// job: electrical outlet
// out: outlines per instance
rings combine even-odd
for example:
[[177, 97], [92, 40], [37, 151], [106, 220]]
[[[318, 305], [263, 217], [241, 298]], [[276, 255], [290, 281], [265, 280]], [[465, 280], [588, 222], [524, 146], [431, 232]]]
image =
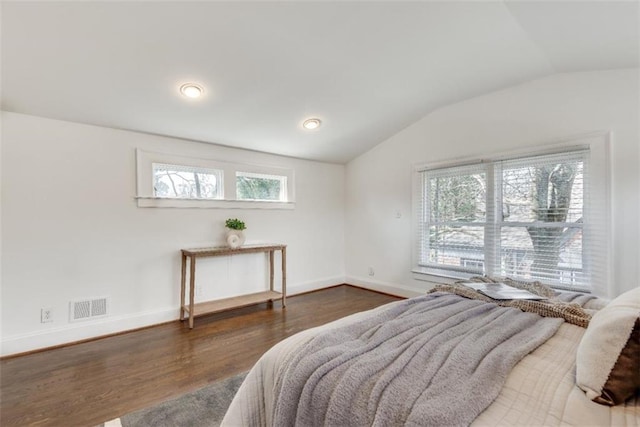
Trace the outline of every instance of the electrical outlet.
[[195, 286], [195, 293], [194, 291], [195, 297], [198, 297], [202, 296], [202, 287], [200, 286]]
[[369, 267], [368, 270], [368, 274], [369, 276], [373, 276], [375, 275], [375, 271], [374, 271], [373, 267]]
[[53, 309], [51, 308], [42, 308], [41, 311], [41, 323], [46, 323], [53, 322]]

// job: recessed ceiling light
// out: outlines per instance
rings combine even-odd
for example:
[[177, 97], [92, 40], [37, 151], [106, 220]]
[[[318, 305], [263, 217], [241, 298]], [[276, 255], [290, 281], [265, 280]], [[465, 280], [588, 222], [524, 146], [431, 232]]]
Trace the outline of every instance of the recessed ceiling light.
[[313, 130], [318, 128], [321, 124], [321, 120], [316, 118], [312, 118], [305, 120], [303, 123], [303, 127], [308, 130]]
[[183, 84], [180, 88], [180, 92], [185, 96], [191, 98], [197, 98], [201, 96], [204, 90], [202, 87], [194, 83], [185, 83], [187, 84]]

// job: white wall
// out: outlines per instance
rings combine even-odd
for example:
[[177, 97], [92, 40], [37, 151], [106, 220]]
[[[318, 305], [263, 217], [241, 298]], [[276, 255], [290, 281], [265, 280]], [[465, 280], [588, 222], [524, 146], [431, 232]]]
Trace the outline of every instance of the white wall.
[[[347, 282], [372, 288], [411, 295], [426, 290], [432, 284], [414, 279], [411, 273], [411, 173], [413, 164], [477, 156], [546, 144], [563, 138], [595, 131], [613, 131], [612, 149], [613, 273], [612, 296], [639, 285], [640, 198], [639, 85], [638, 69], [623, 70], [560, 74], [468, 100], [435, 111], [348, 164], [346, 172], [346, 260]], [[367, 274], [370, 266], [374, 268], [375, 276]]]
[[[288, 245], [287, 274], [289, 294], [344, 282], [344, 166], [307, 161], [175, 139], [3, 112], [2, 117], [2, 296], [2, 355], [10, 354], [171, 320], [178, 318], [180, 266], [179, 249], [223, 243], [224, 219], [237, 216], [247, 223], [247, 241], [280, 242]], [[134, 199], [136, 186], [135, 148], [180, 155], [295, 169], [296, 205], [295, 210], [138, 208]], [[202, 296], [216, 298], [263, 289], [267, 284], [266, 257], [261, 254], [202, 260], [198, 262], [197, 286], [202, 288]], [[106, 319], [68, 323], [68, 305], [71, 300], [109, 296], [110, 316]], [[40, 323], [40, 310], [44, 307], [53, 307], [54, 323]]]

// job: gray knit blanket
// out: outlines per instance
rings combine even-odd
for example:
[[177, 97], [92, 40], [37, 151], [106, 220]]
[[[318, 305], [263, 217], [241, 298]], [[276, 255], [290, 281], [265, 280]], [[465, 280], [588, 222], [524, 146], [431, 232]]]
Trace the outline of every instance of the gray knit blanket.
[[453, 294], [438, 292], [390, 304], [386, 310], [364, 318], [357, 322], [317, 335], [286, 361], [284, 370], [275, 382], [274, 426], [372, 426], [418, 425], [439, 426], [469, 425], [498, 395], [509, 372], [517, 362], [552, 336], [563, 322], [559, 318], [545, 318], [516, 309], [476, 300], [470, 300]]

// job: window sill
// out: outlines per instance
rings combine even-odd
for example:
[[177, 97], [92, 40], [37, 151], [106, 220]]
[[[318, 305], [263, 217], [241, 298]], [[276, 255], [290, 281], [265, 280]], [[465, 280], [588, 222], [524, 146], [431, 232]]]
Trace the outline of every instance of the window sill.
[[[440, 284], [452, 284], [460, 280], [466, 280], [478, 276], [483, 276], [483, 273], [467, 273], [434, 269], [425, 267], [417, 266], [412, 269], [413, 278], [416, 280]], [[587, 287], [575, 286], [571, 286], [554, 283], [546, 283], [542, 282], [551, 288], [557, 290], [584, 293], [592, 293], [591, 289]], [[523, 281], [535, 281], [535, 279], [525, 280]]]
[[451, 284], [459, 280], [468, 279], [475, 276], [482, 276], [482, 273], [465, 273], [452, 271], [440, 270], [418, 266], [417, 266], [412, 269], [412, 275], [415, 280], [430, 282], [434, 283]]
[[242, 200], [213, 200], [191, 199], [158, 198], [154, 197], [135, 197], [138, 207], [147, 208], [194, 208], [217, 209], [273, 209], [288, 210], [295, 209], [295, 202], [246, 201]]

